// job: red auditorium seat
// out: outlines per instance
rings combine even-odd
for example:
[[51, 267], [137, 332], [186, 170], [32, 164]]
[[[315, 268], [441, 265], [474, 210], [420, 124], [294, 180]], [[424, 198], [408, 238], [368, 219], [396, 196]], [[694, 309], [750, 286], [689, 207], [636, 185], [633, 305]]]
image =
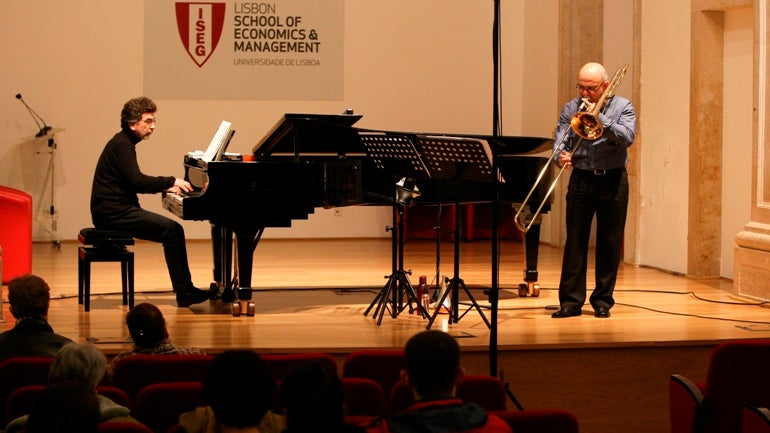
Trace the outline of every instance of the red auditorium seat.
[[[45, 388], [45, 385], [28, 385], [15, 389], [8, 397], [5, 406], [5, 416], [8, 422], [16, 418], [30, 413], [35, 403]], [[129, 407], [129, 403], [128, 396], [121, 390], [117, 388], [106, 386], [98, 386], [97, 393], [109, 398], [115, 403], [125, 407]]]
[[373, 350], [362, 350], [349, 353], [343, 360], [342, 373], [342, 378], [354, 377], [370, 379], [380, 384], [385, 393], [385, 402], [390, 400], [390, 392], [394, 384], [400, 380], [400, 371], [406, 368], [404, 354], [403, 350]]
[[746, 403], [743, 408], [742, 421], [742, 433], [770, 433], [770, 409], [762, 407], [757, 407]]
[[304, 362], [314, 361], [318, 361], [326, 365], [334, 371], [338, 370], [336, 359], [331, 355], [323, 353], [311, 353], [270, 354], [262, 354], [261, 356], [266, 362], [275, 381], [280, 382], [293, 367]]
[[341, 378], [344, 390], [345, 412], [345, 419], [355, 424], [365, 421], [371, 421], [381, 416], [385, 415], [385, 393], [381, 386], [373, 380], [362, 378]]
[[13, 391], [19, 388], [30, 385], [45, 385], [47, 382], [49, 369], [54, 357], [16, 357], [5, 360], [0, 365], [0, 401], [3, 405], [0, 414], [0, 425], [5, 426], [9, 420], [6, 418], [5, 409], [5, 405], [9, 397]]
[[[506, 398], [505, 385], [499, 378], [486, 375], [466, 375], [458, 386], [456, 393], [458, 397], [467, 402], [471, 402], [477, 404], [488, 411], [506, 411]], [[391, 414], [399, 412], [406, 408], [414, 402], [411, 392], [403, 381], [399, 381], [391, 388], [389, 403], [389, 410]]]
[[168, 382], [149, 385], [141, 389], [136, 399], [133, 413], [136, 419], [157, 433], [165, 433], [178, 423], [179, 415], [207, 405], [203, 390], [202, 382]]
[[4, 222], [0, 226], [0, 247], [3, 254], [0, 258], [2, 265], [2, 285], [6, 284], [15, 277], [30, 273], [32, 268], [32, 199], [30, 195], [22, 191], [0, 185], [0, 213]]
[[753, 340], [732, 340], [721, 343], [713, 351], [709, 361], [706, 378], [703, 382], [697, 383], [686, 377], [676, 374], [672, 375], [669, 382], [669, 405], [671, 433], [688, 432], [717, 433], [740, 433], [743, 406], [747, 403], [762, 407], [770, 407], [770, 375], [767, 370], [770, 363], [770, 339], [755, 339]]
[[579, 425], [576, 417], [569, 411], [558, 409], [531, 409], [529, 410], [512, 410], [489, 412], [504, 420], [510, 426], [514, 433], [579, 433]]
[[154, 433], [151, 429], [141, 424], [132, 422], [102, 422], [97, 425], [97, 432], [100, 433]]
[[119, 388], [126, 392], [131, 402], [131, 409], [135, 407], [136, 399], [140, 391], [146, 386], [158, 383], [169, 382], [187, 382], [202, 381], [213, 358], [211, 355], [133, 355], [121, 359], [115, 364], [111, 379], [111, 386]]

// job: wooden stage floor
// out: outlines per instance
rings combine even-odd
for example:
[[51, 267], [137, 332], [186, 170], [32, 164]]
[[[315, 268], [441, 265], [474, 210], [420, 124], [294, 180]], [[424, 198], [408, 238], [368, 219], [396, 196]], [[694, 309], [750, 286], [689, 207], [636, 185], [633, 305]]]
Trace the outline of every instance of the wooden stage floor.
[[[711, 349], [723, 339], [770, 338], [770, 316], [765, 305], [732, 296], [732, 281], [721, 279], [696, 279], [623, 263], [616, 288], [616, 304], [609, 319], [594, 319], [591, 307], [585, 305], [583, 316], [559, 320], [549, 317], [558, 303], [557, 290], [562, 250], [545, 245], [540, 247], [540, 296], [519, 298], [517, 288], [523, 277], [522, 243], [502, 241], [500, 249], [500, 298], [497, 325], [497, 346], [490, 345], [490, 332], [475, 309], [468, 311], [457, 323], [447, 324], [447, 315], [439, 315], [432, 329], [442, 329], [457, 337], [463, 350], [465, 368], [471, 373], [494, 373], [504, 379], [524, 408], [562, 407], [577, 413], [582, 432], [645, 431], [668, 431], [667, 381], [672, 372], [702, 379]], [[136, 259], [136, 301], [158, 304], [166, 317], [172, 341], [179, 346], [194, 346], [213, 354], [231, 348], [249, 348], [261, 353], [328, 352], [342, 359], [346, 353], [365, 348], [400, 349], [410, 336], [426, 328], [427, 321], [406, 311], [393, 318], [386, 313], [380, 325], [366, 310], [391, 274], [391, 240], [383, 239], [284, 240], [264, 239], [255, 252], [253, 284], [257, 313], [254, 317], [235, 317], [219, 301], [178, 309], [168, 281], [161, 245], [139, 241], [134, 248]], [[110, 356], [131, 346], [122, 320], [127, 308], [121, 305], [118, 264], [98, 263], [93, 265], [91, 312], [85, 313], [77, 304], [77, 242], [63, 242], [60, 251], [45, 242], [33, 244], [33, 272], [47, 280], [53, 289], [49, 319], [56, 331], [78, 341], [93, 341]], [[461, 242], [459, 275], [489, 318], [488, 301], [484, 291], [491, 282], [491, 247], [489, 241]], [[410, 241], [405, 244], [404, 267], [412, 271], [411, 282], [416, 285], [417, 276], [426, 275], [430, 284], [437, 272], [437, 259], [441, 274], [453, 278], [453, 244], [444, 242], [438, 255], [434, 241]], [[203, 288], [211, 279], [211, 246], [209, 241], [188, 241], [189, 258], [194, 280]], [[2, 330], [14, 324], [4, 301]]]

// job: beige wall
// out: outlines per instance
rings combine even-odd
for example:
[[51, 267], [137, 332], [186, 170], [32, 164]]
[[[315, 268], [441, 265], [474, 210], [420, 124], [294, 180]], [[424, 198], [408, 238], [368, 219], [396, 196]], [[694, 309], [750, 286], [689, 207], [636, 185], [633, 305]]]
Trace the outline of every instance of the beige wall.
[[[205, 147], [221, 119], [232, 121], [238, 131], [231, 150], [246, 152], [283, 112], [337, 113], [349, 107], [365, 116], [359, 126], [394, 130], [481, 133], [492, 133], [492, 68], [491, 41], [493, 2], [377, 0], [345, 2], [345, 99], [338, 101], [159, 101], [159, 129], [152, 139], [139, 146], [140, 161], [146, 173], [182, 175], [182, 154]], [[57, 136], [55, 183], [58, 238], [74, 239], [78, 229], [90, 224], [88, 201], [93, 166], [105, 141], [118, 129], [118, 111], [124, 100], [142, 93], [143, 6], [141, 2], [82, 0], [63, 2], [53, 0], [1, 1], [0, 48], [4, 54], [0, 77], [0, 125], [0, 183], [27, 190], [36, 200], [36, 239], [45, 240], [52, 222], [44, 216], [51, 198], [48, 144], [29, 139], [37, 128], [14, 95], [18, 92], [52, 125], [67, 128]], [[690, 2], [662, 0], [604, 0], [603, 60], [610, 70], [633, 60], [637, 62], [618, 93], [630, 96], [640, 109], [639, 140], [631, 156], [639, 162], [638, 180], [632, 185], [639, 197], [629, 221], [626, 260], [678, 272], [687, 272], [689, 184], [690, 52]], [[511, 135], [551, 136], [560, 104], [557, 84], [574, 76], [560, 77], [558, 41], [559, 0], [502, 2], [503, 134]], [[383, 237], [391, 216], [388, 209], [344, 208], [339, 217], [325, 210], [290, 229], [266, 230], [265, 237]], [[725, 120], [736, 126], [745, 120], [746, 66], [747, 12], [734, 10], [726, 15], [726, 92], [736, 97], [725, 101]], [[721, 274], [730, 276], [726, 249], [736, 228], [746, 222], [744, 205], [729, 193], [744, 190], [741, 154], [724, 155], [730, 159], [724, 175], [722, 215]], [[201, 222], [183, 223], [190, 238], [208, 238], [208, 225]], [[747, 138], [727, 128], [724, 139], [728, 148], [744, 143]], [[162, 212], [159, 196], [148, 196], [141, 201], [145, 207]], [[544, 241], [559, 244], [558, 230], [546, 228]]]
[[690, 7], [689, 2], [673, 2], [666, 0], [651, 0], [642, 2], [641, 57], [640, 99], [643, 105], [639, 127], [643, 135], [642, 141], [643, 151], [635, 156], [641, 159], [640, 177], [641, 209], [639, 217], [639, 236], [638, 241], [639, 263], [679, 272], [686, 272], [687, 244], [687, 221], [688, 169], [690, 53], [689, 35]]
[[725, 11], [725, 82], [724, 133], [722, 154], [723, 166], [723, 184], [722, 209], [729, 210], [723, 212], [721, 244], [721, 275], [729, 278], [733, 278], [733, 273], [735, 236], [751, 218], [751, 184], [752, 148], [753, 132], [752, 128], [753, 54], [753, 8], [750, 5]]
[[[232, 122], [237, 132], [230, 150], [246, 152], [284, 112], [339, 113], [348, 107], [365, 116], [358, 126], [394, 130], [492, 134], [492, 85], [491, 40], [493, 4], [451, 0], [439, 2], [398, 1], [346, 2], [345, 75], [344, 100], [336, 101], [190, 101], [159, 100], [159, 128], [150, 141], [141, 143], [138, 150], [142, 170], [149, 174], [183, 175], [182, 157], [186, 151], [205, 148], [222, 118]], [[0, 78], [0, 122], [0, 183], [29, 191], [36, 200], [35, 239], [46, 240], [52, 223], [46, 214], [50, 201], [49, 157], [47, 144], [28, 139], [37, 128], [14, 94], [18, 92], [51, 124], [67, 129], [58, 135], [55, 162], [55, 201], [59, 239], [74, 239], [79, 229], [90, 224], [88, 198], [93, 167], [104, 143], [119, 128], [119, 111], [123, 101], [142, 93], [143, 6], [141, 2], [81, 0], [65, 3], [54, 0], [34, 0], [26, 2], [4, 1], [0, 23], [0, 52], [5, 53]], [[530, 1], [525, 8], [518, 2], [508, 2], [504, 12], [505, 133], [521, 135], [522, 89], [528, 89], [528, 97], [539, 96], [534, 105], [547, 104], [548, 115], [526, 125], [526, 134], [550, 134], [552, 102], [521, 80], [526, 71], [521, 54], [535, 46], [544, 53], [551, 53], [556, 23], [532, 26], [522, 13], [532, 13], [540, 22], [548, 8], [532, 7], [539, 2]], [[390, 210], [379, 208], [342, 208], [341, 216], [319, 209], [310, 221], [297, 221], [292, 229], [269, 229], [264, 237], [389, 237], [384, 228], [390, 221]], [[208, 238], [208, 225], [200, 222], [184, 222], [189, 238]], [[159, 196], [142, 196], [142, 206], [162, 213]], [[552, 56], [537, 76], [551, 83], [555, 74]], [[526, 22], [535, 37], [526, 37], [522, 24]]]

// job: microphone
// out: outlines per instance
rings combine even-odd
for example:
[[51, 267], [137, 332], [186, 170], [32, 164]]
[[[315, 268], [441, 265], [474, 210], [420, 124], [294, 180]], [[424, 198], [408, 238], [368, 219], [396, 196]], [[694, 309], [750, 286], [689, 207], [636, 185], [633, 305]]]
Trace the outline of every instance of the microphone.
[[17, 93], [15, 96], [25, 107], [29, 113], [32, 117], [39, 129], [39, 130], [35, 137], [41, 137], [47, 134], [53, 127], [47, 125], [43, 118], [34, 111], [23, 99], [21, 94]]

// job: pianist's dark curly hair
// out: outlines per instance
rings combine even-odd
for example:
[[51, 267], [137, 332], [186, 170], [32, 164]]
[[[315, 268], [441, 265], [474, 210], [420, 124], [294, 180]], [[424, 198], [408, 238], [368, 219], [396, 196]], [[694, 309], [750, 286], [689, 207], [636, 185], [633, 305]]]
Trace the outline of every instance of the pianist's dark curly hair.
[[127, 128], [131, 125], [140, 121], [143, 113], [154, 113], [158, 110], [156, 104], [150, 99], [146, 97], [137, 97], [126, 102], [123, 107], [121, 114], [121, 128]]

